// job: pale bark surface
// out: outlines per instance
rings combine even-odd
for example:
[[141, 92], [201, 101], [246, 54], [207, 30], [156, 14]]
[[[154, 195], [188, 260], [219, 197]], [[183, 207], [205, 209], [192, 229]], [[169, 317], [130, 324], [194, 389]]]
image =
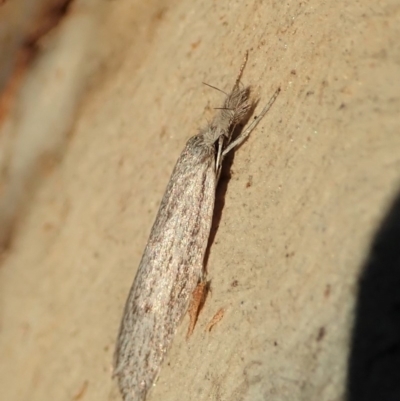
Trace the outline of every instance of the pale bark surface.
[[[0, 377], [1, 399], [17, 401], [121, 400], [115, 382], [111, 378], [112, 356], [122, 310], [172, 169], [187, 139], [212, 116], [213, 109], [222, 103], [224, 95], [201, 84], [206, 82], [224, 90], [230, 90], [247, 48], [251, 51], [242, 82], [252, 85], [260, 102], [255, 114], [280, 85], [281, 95], [247, 142], [236, 151], [228, 183], [222, 179], [224, 204], [207, 265], [212, 292], [207, 299], [192, 337], [186, 342], [188, 316], [182, 323], [149, 400], [243, 401], [343, 401], [348, 345], [357, 278], [371, 239], [400, 183], [400, 7], [398, 2], [298, 1], [118, 1], [103, 4], [98, 31], [91, 39], [99, 57], [87, 89], [80, 101], [61, 160], [43, 173], [18, 220], [10, 250], [5, 253], [0, 270]], [[209, 333], [204, 330], [219, 308], [226, 309], [223, 317]]]

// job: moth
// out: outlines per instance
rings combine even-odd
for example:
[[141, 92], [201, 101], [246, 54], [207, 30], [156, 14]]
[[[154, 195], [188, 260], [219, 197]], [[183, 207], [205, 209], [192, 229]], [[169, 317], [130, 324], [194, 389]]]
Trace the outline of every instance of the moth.
[[236, 126], [247, 119], [254, 105], [250, 98], [250, 87], [241, 87], [240, 80], [247, 58], [247, 53], [233, 88], [211, 122], [188, 140], [175, 166], [165, 192], [125, 306], [116, 345], [114, 357], [114, 375], [117, 379], [124, 401], [143, 401], [158, 375], [166, 352], [169, 348], [180, 321], [187, 311], [192, 295], [198, 284], [205, 281], [204, 259], [212, 222], [216, 189], [225, 155], [231, 150], [243, 142], [267, 112], [279, 93], [279, 88], [270, 101], [242, 134], [233, 140], [232, 135]]

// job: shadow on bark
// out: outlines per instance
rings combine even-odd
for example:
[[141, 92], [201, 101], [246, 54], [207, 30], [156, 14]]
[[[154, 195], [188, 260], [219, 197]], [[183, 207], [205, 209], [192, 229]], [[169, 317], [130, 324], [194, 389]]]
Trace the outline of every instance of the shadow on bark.
[[355, 313], [355, 320], [352, 334], [348, 368], [347, 387], [347, 401], [400, 401], [400, 395], [400, 192], [382, 223], [372, 242], [369, 254], [361, 273], [358, 286], [358, 295]]

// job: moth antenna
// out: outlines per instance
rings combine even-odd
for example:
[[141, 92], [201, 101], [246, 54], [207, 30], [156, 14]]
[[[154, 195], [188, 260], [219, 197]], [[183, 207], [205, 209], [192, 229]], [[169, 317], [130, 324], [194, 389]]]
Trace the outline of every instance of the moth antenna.
[[234, 85], [232, 91], [232, 92], [236, 89], [238, 88], [243, 72], [248, 60], [248, 56], [249, 52], [247, 49], [244, 58], [244, 60], [241, 66], [238, 74]]
[[205, 85], [222, 93], [226, 95], [224, 96], [228, 96], [228, 94], [224, 91], [216, 87], [205, 82], [201, 82]]

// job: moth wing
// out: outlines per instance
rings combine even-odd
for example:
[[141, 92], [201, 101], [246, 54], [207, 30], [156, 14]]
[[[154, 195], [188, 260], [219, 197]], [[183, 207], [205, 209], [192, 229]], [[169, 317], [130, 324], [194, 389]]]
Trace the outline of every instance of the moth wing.
[[213, 214], [216, 182], [214, 154], [210, 153], [205, 156], [200, 153], [196, 159], [185, 148], [176, 165], [165, 193], [154, 225], [126, 304], [115, 353], [115, 374], [118, 378], [121, 391], [125, 401], [138, 401], [144, 399], [148, 390], [158, 375], [162, 361], [179, 323], [187, 309], [190, 298], [203, 272], [204, 255], [206, 250]]

